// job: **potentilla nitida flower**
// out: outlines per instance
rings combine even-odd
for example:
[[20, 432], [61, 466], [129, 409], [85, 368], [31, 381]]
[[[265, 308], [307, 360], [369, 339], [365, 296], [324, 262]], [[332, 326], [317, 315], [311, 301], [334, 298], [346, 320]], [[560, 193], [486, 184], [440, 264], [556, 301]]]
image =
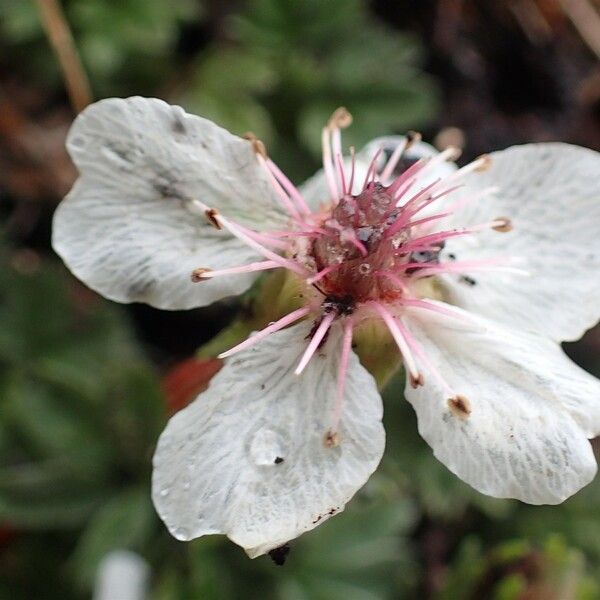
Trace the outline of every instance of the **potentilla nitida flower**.
[[406, 397], [417, 413], [420, 433], [450, 470], [482, 493], [538, 504], [561, 502], [592, 480], [597, 467], [588, 439], [600, 433], [600, 384], [563, 355], [559, 342], [576, 339], [598, 320], [600, 285], [600, 154], [560, 143], [522, 145], [481, 157], [461, 168], [455, 167], [456, 149], [437, 152], [412, 135], [376, 139], [359, 153], [343, 153], [341, 130], [352, 121], [346, 110], [338, 109], [323, 130], [323, 170], [298, 190], [271, 160], [260, 140], [233, 136], [216, 125], [156, 99], [108, 99], [92, 105], [77, 118], [66, 145], [82, 175], [55, 214], [53, 245], [76, 276], [107, 297], [122, 302], [142, 301], [164, 309], [191, 309], [246, 290], [261, 271], [284, 269], [298, 290], [291, 311], [221, 355], [226, 363], [205, 392], [171, 419], [158, 443], [154, 459], [153, 497], [157, 510], [175, 537], [183, 540], [223, 532], [254, 557], [278, 547], [339, 512], [377, 467], [383, 452], [382, 403], [374, 380], [353, 350], [353, 340], [364, 327], [386, 332], [397, 345], [407, 374]]

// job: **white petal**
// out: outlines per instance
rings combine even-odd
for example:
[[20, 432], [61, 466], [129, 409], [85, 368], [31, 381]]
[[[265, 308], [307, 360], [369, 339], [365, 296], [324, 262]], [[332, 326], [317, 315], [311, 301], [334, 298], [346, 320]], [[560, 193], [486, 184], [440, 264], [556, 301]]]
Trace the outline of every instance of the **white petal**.
[[425, 385], [415, 390], [407, 386], [406, 395], [417, 413], [420, 433], [433, 449], [435, 456], [459, 477], [484, 494], [504, 498], [515, 498], [533, 504], [553, 504], [561, 502], [591, 481], [596, 473], [596, 464], [588, 438], [600, 432], [600, 382], [569, 361], [555, 343], [537, 336], [511, 332], [481, 319], [479, 328], [468, 331], [454, 328], [445, 317], [424, 320], [413, 312], [409, 327], [452, 390], [466, 398], [471, 411], [468, 416], [450, 409], [446, 392], [430, 373], [425, 375]]
[[501, 217], [511, 218], [513, 230], [507, 233], [488, 232], [447, 241], [446, 253], [453, 253], [459, 261], [509, 255], [518, 259], [516, 266], [529, 272], [530, 276], [473, 273], [474, 286], [456, 276], [444, 277], [450, 289], [449, 300], [465, 308], [514, 326], [547, 335], [557, 341], [577, 339], [600, 319], [600, 153], [566, 144], [549, 143], [519, 146], [491, 154], [491, 167], [483, 173], [474, 173], [468, 177], [466, 193], [491, 186], [500, 186], [497, 198], [490, 198], [470, 205], [455, 216], [455, 225], [467, 226]]
[[258, 164], [250, 143], [230, 134], [208, 120], [186, 114], [180, 107], [171, 106], [160, 100], [137, 98], [104, 100], [90, 106], [78, 116], [68, 136], [67, 147], [81, 175], [71, 192], [58, 208], [54, 219], [53, 246], [73, 273], [94, 289], [113, 300], [124, 302], [143, 301], [160, 308], [181, 309], [209, 304], [217, 299], [244, 291], [254, 279], [250, 276], [233, 277], [198, 285], [191, 284], [190, 273], [196, 267], [226, 268], [256, 259], [256, 254], [244, 248], [241, 243], [208, 224], [202, 212], [193, 212], [190, 201], [197, 199], [246, 225], [261, 227], [276, 223], [281, 218], [274, 209], [272, 192]]
[[351, 356], [340, 430], [340, 444], [336, 447], [327, 447], [324, 442], [332, 414], [341, 339], [338, 325], [334, 327], [325, 345], [299, 377], [293, 373], [306, 346], [310, 323], [302, 323], [270, 336], [264, 341], [227, 362], [211, 383], [210, 387], [191, 404], [172, 418], [160, 438], [154, 459], [153, 498], [157, 511], [175, 537], [186, 540], [213, 533], [224, 533], [254, 557], [280, 546], [339, 512], [375, 469], [383, 453], [385, 436], [381, 422], [382, 404], [373, 379], [361, 365], [355, 355]]

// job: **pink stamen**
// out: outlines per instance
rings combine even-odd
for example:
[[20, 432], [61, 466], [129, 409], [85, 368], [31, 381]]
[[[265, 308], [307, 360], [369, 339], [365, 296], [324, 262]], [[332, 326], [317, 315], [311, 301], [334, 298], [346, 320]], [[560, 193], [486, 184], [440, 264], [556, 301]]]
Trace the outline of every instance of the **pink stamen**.
[[397, 201], [396, 205], [397, 209], [401, 207], [404, 210], [408, 210], [412, 208], [422, 197], [429, 195], [430, 190], [438, 184], [440, 180], [438, 179], [421, 189], [415, 194], [405, 203], [400, 206], [401, 198]]
[[422, 158], [412, 165], [409, 168], [396, 178], [394, 182], [388, 187], [388, 191], [393, 197], [400, 187], [407, 181], [412, 178], [424, 168], [429, 162], [429, 158]]
[[401, 353], [408, 371], [415, 381], [419, 381], [421, 378], [410, 347], [402, 331], [403, 328], [399, 320], [394, 318], [382, 305], [376, 302], [369, 302], [380, 315], [388, 328], [398, 347]]
[[456, 397], [456, 395], [438, 370], [430, 360], [418, 342], [407, 328], [402, 323], [401, 328], [405, 339], [410, 348], [441, 386], [448, 398]]
[[437, 220], [442, 219], [451, 215], [451, 212], [446, 212], [427, 217], [414, 221], [410, 221], [407, 223], [407, 227], [412, 227], [421, 226], [427, 223]]
[[332, 312], [326, 314], [322, 319], [310, 342], [295, 371], [296, 375], [300, 375], [316, 351], [324, 338], [332, 323], [336, 315]]
[[325, 277], [330, 273], [338, 269], [342, 266], [342, 263], [337, 263], [324, 268], [313, 276], [306, 279], [306, 282], [311, 285], [319, 281]]
[[364, 258], [368, 255], [368, 251], [364, 244], [357, 238], [355, 232], [348, 233], [347, 235], [342, 235], [348, 230], [344, 230], [340, 236], [341, 240], [350, 243], [356, 247]]
[[509, 272], [515, 272], [519, 274], [527, 272], [510, 267], [505, 264], [513, 260], [509, 257], [499, 257], [479, 260], [467, 261], [456, 261], [441, 263], [430, 264], [424, 263], [408, 263], [401, 265], [401, 269], [417, 268], [421, 270], [412, 277], [417, 278], [426, 277], [438, 273], [460, 273], [476, 271], [487, 271], [506, 270]]
[[339, 174], [340, 182], [342, 190], [342, 194], [345, 195], [350, 192], [349, 191], [346, 186], [346, 181], [343, 162], [342, 159], [341, 154], [337, 154], [336, 156]]
[[351, 348], [353, 331], [353, 323], [351, 319], [347, 318], [344, 323], [344, 332], [338, 369], [338, 373], [336, 395], [332, 419], [331, 431], [336, 432], [339, 426], [343, 403], [346, 379]]
[[352, 145], [352, 147], [350, 147], [351, 161], [351, 172], [350, 179], [348, 187], [348, 194], [352, 194], [355, 176], [355, 149]]
[[[462, 184], [457, 185], [442, 191], [435, 195], [431, 195], [416, 208], [412, 212], [411, 217], [419, 212], [439, 199], [450, 194], [460, 188]], [[431, 189], [430, 194], [432, 190]]]
[[452, 230], [448, 231], [444, 231], [426, 235], [412, 240], [398, 249], [398, 253], [404, 253], [416, 251], [416, 249], [426, 248], [432, 245], [437, 244], [450, 238], [462, 236], [472, 233], [470, 230]]
[[293, 218], [302, 222], [302, 218], [295, 205], [291, 201], [287, 193], [274, 175], [265, 158], [260, 154], [256, 154], [258, 160], [266, 174], [282, 205]]
[[339, 199], [339, 194], [332, 161], [331, 142], [331, 131], [329, 126], [325, 126], [322, 131], [322, 144], [323, 166], [330, 194], [330, 198], [333, 202], [337, 202]]
[[310, 208], [299, 191], [296, 187], [272, 160], [268, 158], [266, 161], [267, 165], [292, 199], [293, 199], [300, 210], [305, 214], [311, 214], [311, 210]]
[[363, 190], [366, 189], [368, 183], [371, 178], [372, 174], [376, 173], [376, 162], [381, 154], [384, 148], [379, 148], [373, 157], [369, 165], [362, 187]]
[[447, 307], [431, 302], [424, 300], [408, 298], [402, 298], [398, 301], [401, 305], [406, 306], [413, 307], [431, 311], [456, 319], [473, 324], [474, 320], [462, 313]]
[[270, 246], [277, 248], [281, 250], [290, 250], [290, 244], [271, 235], [271, 233], [260, 233], [253, 230], [245, 227], [241, 225], [237, 224], [240, 230], [260, 244]]
[[387, 278], [394, 283], [405, 293], [409, 293], [409, 289], [405, 282], [399, 277], [391, 271], [380, 270], [376, 270], [378, 271], [374, 271], [374, 275]]
[[504, 219], [497, 219], [488, 222], [482, 223], [469, 227], [469, 230], [474, 233], [490, 229], [497, 229], [495, 228], [506, 226], [508, 220]]
[[232, 275], [280, 268], [281, 265], [273, 261], [263, 261], [259, 262], [256, 262], [241, 266], [228, 268], [217, 270], [205, 270], [197, 276], [200, 281], [201, 280], [227, 275]]
[[408, 145], [408, 139], [406, 136], [396, 147], [393, 152], [386, 164], [380, 175], [380, 181], [384, 182], [392, 176], [394, 170], [402, 156]]
[[219, 214], [215, 214], [214, 218], [233, 235], [267, 258], [277, 263], [281, 266], [297, 273], [304, 277], [307, 273], [306, 269], [294, 261], [284, 258], [277, 254], [266, 248], [243, 231], [243, 229]]
[[489, 164], [491, 160], [488, 155], [484, 155], [479, 157], [470, 163], [467, 164], [448, 176], [445, 180], [448, 183], [454, 181], [463, 177], [467, 174], [479, 170], [484, 170]]
[[304, 317], [311, 311], [311, 307], [303, 307], [292, 312], [275, 322], [266, 327], [230, 349], [218, 355], [218, 358], [226, 358], [245, 349], [254, 345], [269, 335]]
[[470, 196], [467, 196], [450, 205], [450, 206], [445, 209], [451, 212], [455, 212], [461, 209], [467, 205], [473, 202], [479, 201], [498, 192], [501, 189], [498, 187], [490, 187]]
[[405, 182], [400, 188], [396, 190], [393, 198], [396, 202], [395, 203], [396, 208], [398, 208], [402, 198], [404, 196], [409, 192], [417, 182], [419, 178], [415, 177]]

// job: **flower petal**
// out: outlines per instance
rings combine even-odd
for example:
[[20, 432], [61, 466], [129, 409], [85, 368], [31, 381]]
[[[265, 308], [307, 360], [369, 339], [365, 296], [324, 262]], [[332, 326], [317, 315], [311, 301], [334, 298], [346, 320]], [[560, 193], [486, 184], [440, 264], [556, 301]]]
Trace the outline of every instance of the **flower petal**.
[[257, 162], [250, 143], [227, 132], [208, 120], [186, 114], [180, 107], [171, 106], [160, 100], [136, 97], [127, 99], [108, 99], [93, 104], [78, 116], [68, 136], [67, 147], [81, 175], [71, 192], [58, 208], [54, 217], [53, 246], [73, 273], [94, 289], [111, 299], [122, 302], [143, 301], [160, 308], [181, 309], [205, 305], [223, 297], [244, 291], [254, 281], [252, 276], [231, 277], [194, 286], [190, 280], [191, 271], [196, 267], [225, 268], [256, 260], [256, 254], [224, 232], [215, 230], [201, 212], [194, 211], [192, 200], [197, 199], [246, 225], [262, 227], [280, 222], [281, 217], [274, 208], [273, 192]]
[[280, 546], [339, 512], [375, 469], [383, 453], [385, 434], [381, 423], [382, 404], [373, 379], [361, 365], [355, 355], [351, 355], [338, 445], [330, 448], [324, 443], [333, 412], [340, 343], [340, 327], [334, 327], [320, 354], [314, 357], [300, 377], [292, 373], [305, 349], [310, 323], [302, 323], [272, 335], [258, 345], [232, 358], [215, 377], [208, 390], [170, 420], [159, 441], [154, 459], [153, 498], [157, 510], [175, 538], [187, 540], [213, 533], [224, 533], [254, 557]]
[[517, 146], [491, 155], [491, 167], [483, 173], [472, 173], [466, 180], [469, 192], [497, 185], [500, 189], [497, 197], [471, 204], [455, 216], [455, 225], [467, 226], [506, 216], [512, 221], [513, 230], [503, 234], [493, 231], [483, 232], [477, 235], [448, 240], [446, 251], [460, 260], [480, 259], [492, 256], [510, 256], [518, 259], [516, 266], [529, 272], [530, 276], [489, 273], [473, 276], [476, 284], [456, 276], [445, 276], [451, 302], [499, 321], [548, 336], [557, 341], [577, 339], [600, 318], [600, 177], [600, 153], [566, 144], [549, 143]]
[[483, 319], [478, 319], [473, 329], [455, 328], [447, 317], [439, 315], [426, 319], [411, 311], [409, 328], [451, 389], [464, 399], [451, 407], [448, 393], [431, 373], [425, 375], [425, 386], [414, 390], [407, 385], [406, 396], [417, 412], [420, 433], [433, 449], [435, 456], [459, 477], [484, 494], [504, 498], [515, 498], [533, 504], [555, 504], [561, 502], [591, 481], [596, 471], [596, 464], [588, 438], [600, 432], [600, 382], [572, 363], [555, 343], [538, 336], [509, 331]]

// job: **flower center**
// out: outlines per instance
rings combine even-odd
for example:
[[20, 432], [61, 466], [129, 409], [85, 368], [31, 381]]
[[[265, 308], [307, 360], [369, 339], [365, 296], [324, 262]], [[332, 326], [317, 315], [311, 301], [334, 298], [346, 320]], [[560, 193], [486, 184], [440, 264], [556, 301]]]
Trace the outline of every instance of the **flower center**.
[[[313, 241], [309, 253], [321, 278], [313, 277], [313, 283], [327, 298], [344, 299], [342, 304], [363, 303], [373, 300], [392, 301], [402, 296], [407, 288], [400, 278], [385, 276], [391, 275], [405, 264], [417, 262], [424, 265], [437, 263], [441, 243], [427, 250], [411, 252], [410, 244], [415, 232], [411, 222], [402, 223], [407, 211], [396, 206], [397, 201], [390, 186], [386, 187], [378, 182], [371, 182], [357, 195], [346, 194], [323, 220], [319, 236]], [[401, 272], [406, 276], [416, 271], [418, 267], [411, 267]]]

